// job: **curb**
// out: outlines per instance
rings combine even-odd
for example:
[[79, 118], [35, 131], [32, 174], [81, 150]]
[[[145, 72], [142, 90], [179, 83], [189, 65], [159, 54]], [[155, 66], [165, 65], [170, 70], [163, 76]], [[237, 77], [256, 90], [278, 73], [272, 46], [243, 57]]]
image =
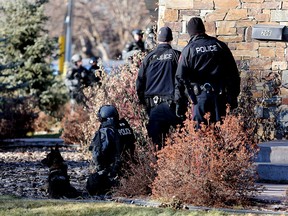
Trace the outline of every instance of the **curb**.
[[16, 139], [6, 139], [0, 140], [0, 148], [5, 149], [9, 148], [26, 147], [40, 147], [38, 148], [47, 147], [54, 147], [57, 145], [60, 147], [67, 147], [76, 148], [81, 146], [78, 144], [70, 144], [64, 143], [63, 139], [57, 138], [18, 138]]

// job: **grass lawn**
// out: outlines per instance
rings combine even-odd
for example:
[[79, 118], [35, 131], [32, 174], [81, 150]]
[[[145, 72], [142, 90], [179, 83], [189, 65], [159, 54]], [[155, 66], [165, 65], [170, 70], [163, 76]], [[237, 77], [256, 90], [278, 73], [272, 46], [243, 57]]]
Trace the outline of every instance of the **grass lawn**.
[[72, 216], [76, 215], [95, 216], [112, 216], [116, 215], [123, 216], [152, 216], [156, 215], [165, 216], [212, 216], [229, 215], [224, 213], [218, 212], [203, 212], [199, 211], [177, 210], [166, 208], [141, 207], [139, 206], [124, 204], [109, 202], [80, 202], [68, 200], [30, 200], [17, 198], [9, 196], [0, 196], [0, 216], [22, 216], [39, 215], [44, 216], [48, 215], [59, 216]]

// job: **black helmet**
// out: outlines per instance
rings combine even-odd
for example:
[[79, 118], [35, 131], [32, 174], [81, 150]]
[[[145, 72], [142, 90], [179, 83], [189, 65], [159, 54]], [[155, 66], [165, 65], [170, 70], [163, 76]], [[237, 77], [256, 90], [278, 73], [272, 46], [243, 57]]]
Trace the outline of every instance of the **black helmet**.
[[97, 116], [100, 122], [106, 121], [107, 119], [112, 118], [115, 120], [118, 120], [119, 119], [119, 115], [117, 109], [116, 110], [115, 106], [111, 105], [102, 105], [104, 106], [100, 107], [99, 112], [98, 110]]
[[132, 31], [132, 34], [135, 35], [135, 34], [138, 35], [143, 36], [144, 32], [140, 29], [136, 29]]
[[89, 63], [92, 64], [97, 62], [98, 60], [98, 58], [93, 56], [93, 57], [90, 58]]

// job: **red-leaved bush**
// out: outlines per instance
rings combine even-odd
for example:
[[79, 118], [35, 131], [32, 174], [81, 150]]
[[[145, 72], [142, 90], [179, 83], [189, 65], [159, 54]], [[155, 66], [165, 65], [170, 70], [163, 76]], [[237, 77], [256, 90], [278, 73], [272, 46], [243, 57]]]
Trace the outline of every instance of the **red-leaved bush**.
[[85, 136], [83, 131], [80, 125], [88, 121], [89, 117], [81, 105], [74, 104], [73, 108], [69, 105], [65, 106], [65, 114], [61, 122], [61, 125], [64, 130], [62, 133], [61, 137], [64, 141], [65, 143], [70, 144], [82, 144], [85, 139]]
[[244, 204], [246, 200], [258, 190], [255, 184], [256, 176], [253, 164], [253, 159], [257, 151], [256, 145], [252, 142], [248, 131], [243, 129], [243, 122], [240, 117], [236, 117], [231, 115], [227, 115], [222, 124], [210, 125], [208, 126], [202, 125], [201, 130], [195, 131], [195, 123], [188, 118], [185, 122], [183, 128], [179, 129], [178, 132], [171, 134], [166, 143], [166, 147], [158, 153], [157, 168], [157, 176], [153, 184], [153, 196], [157, 198], [168, 200], [177, 199], [183, 202], [196, 205], [217, 206], [223, 206], [235, 204]]

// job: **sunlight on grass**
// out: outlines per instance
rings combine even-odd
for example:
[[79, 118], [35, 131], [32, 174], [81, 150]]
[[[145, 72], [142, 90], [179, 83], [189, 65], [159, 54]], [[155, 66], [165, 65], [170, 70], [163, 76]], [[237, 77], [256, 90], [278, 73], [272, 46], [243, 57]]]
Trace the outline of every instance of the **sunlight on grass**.
[[228, 215], [221, 213], [217, 212], [203, 213], [205, 212], [196, 211], [194, 212], [186, 210], [175, 210], [167, 208], [161, 208], [143, 207], [110, 202], [86, 202], [66, 200], [32, 200], [22, 199], [14, 197], [8, 196], [0, 196], [0, 216], [29, 216], [35, 215], [48, 216], [52, 215], [54, 216], [58, 216], [89, 215], [93, 216], [97, 215], [106, 216], [116, 215], [123, 216], [164, 216], [197, 216], [204, 215], [213, 216]]

